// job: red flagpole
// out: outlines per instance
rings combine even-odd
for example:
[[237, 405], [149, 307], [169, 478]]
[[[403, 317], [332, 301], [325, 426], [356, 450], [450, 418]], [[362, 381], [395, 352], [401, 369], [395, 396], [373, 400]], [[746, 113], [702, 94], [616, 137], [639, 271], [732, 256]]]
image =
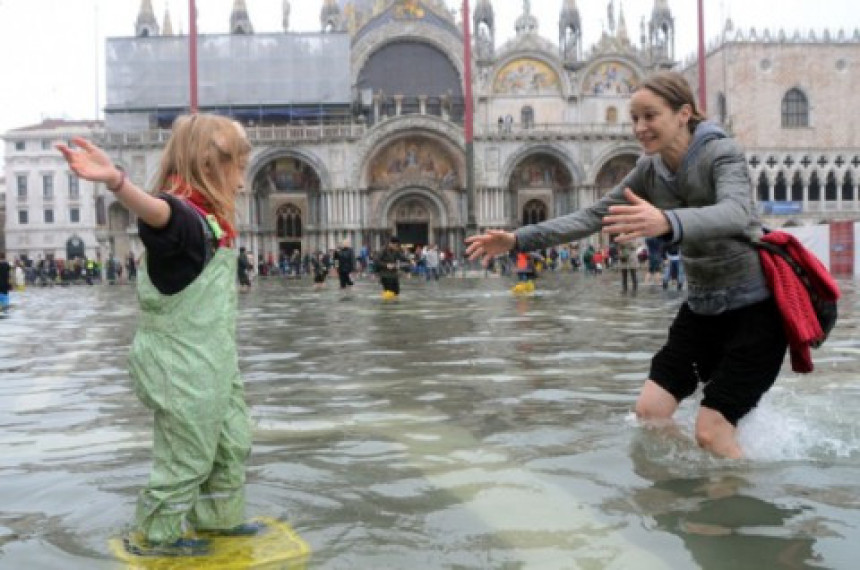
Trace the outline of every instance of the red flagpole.
[[705, 37], [704, 28], [704, 13], [703, 0], [698, 0], [698, 56], [699, 96], [699, 109], [702, 114], [705, 114], [707, 110], [706, 63]]
[[198, 111], [198, 88], [197, 41], [197, 14], [195, 0], [189, 0], [189, 68], [190, 90], [190, 112], [195, 115]]
[[466, 230], [469, 235], [477, 232], [477, 223], [475, 213], [474, 160], [474, 114], [473, 103], [471, 43], [470, 20], [471, 14], [468, 0], [463, 0], [464, 67], [464, 96], [465, 100], [464, 111], [464, 130], [466, 150], [467, 188], [467, 219]]

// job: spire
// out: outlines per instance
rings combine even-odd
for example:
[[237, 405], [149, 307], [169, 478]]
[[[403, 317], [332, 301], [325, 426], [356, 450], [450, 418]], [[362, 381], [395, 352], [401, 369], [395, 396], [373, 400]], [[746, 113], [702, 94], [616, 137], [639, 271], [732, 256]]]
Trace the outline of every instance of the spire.
[[490, 0], [479, 0], [475, 8], [473, 18], [476, 23], [481, 21], [485, 22], [492, 27], [494, 24], [494, 10]]
[[170, 17], [169, 6], [165, 5], [165, 12], [163, 20], [163, 24], [162, 35], [167, 36], [173, 36], [174, 34], [171, 18]]
[[291, 6], [289, 0], [283, 0], [283, 30], [285, 33], [289, 31], [289, 25]]
[[620, 40], [622, 44], [630, 44], [629, 38], [623, 7], [623, 3], [619, 1], [619, 18], [617, 31], [616, 36], [618, 40]]
[[582, 28], [580, 14], [576, 4], [575, 0], [564, 0], [559, 18], [559, 44], [561, 54], [566, 66], [573, 68], [581, 58], [582, 38]]
[[155, 36], [159, 35], [159, 28], [152, 5], [151, 0], [141, 0], [141, 4], [138, 16], [135, 24], [136, 36], [143, 37]]
[[320, 18], [322, 30], [325, 32], [342, 30], [342, 14], [339, 6], [336, 0], [325, 0], [324, 4], [321, 10]]
[[516, 20], [515, 27], [517, 36], [520, 36], [528, 34], [536, 34], [538, 30], [538, 21], [531, 13], [531, 4], [530, 0], [523, 0], [523, 14]]
[[649, 47], [652, 63], [657, 66], [671, 68], [675, 55], [675, 33], [674, 20], [667, 0], [655, 0], [649, 27]]
[[475, 45], [478, 59], [484, 61], [491, 60], [494, 55], [495, 36], [494, 13], [493, 7], [490, 0], [479, 0], [474, 12], [473, 19], [473, 25], [475, 36]]
[[244, 0], [234, 0], [232, 12], [230, 20], [230, 28], [231, 34], [253, 34], [253, 27], [251, 23], [246, 5]]

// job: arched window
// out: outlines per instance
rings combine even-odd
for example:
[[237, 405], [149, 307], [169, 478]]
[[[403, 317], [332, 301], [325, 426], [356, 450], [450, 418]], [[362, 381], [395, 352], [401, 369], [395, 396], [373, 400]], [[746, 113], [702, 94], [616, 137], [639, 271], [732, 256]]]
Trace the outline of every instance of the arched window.
[[825, 186], [825, 201], [837, 201], [838, 197], [838, 185], [835, 173], [832, 171], [830, 171], [827, 176]]
[[795, 172], [792, 180], [791, 191], [791, 200], [797, 202], [803, 201], [803, 181], [800, 172]]
[[721, 91], [717, 97], [717, 109], [718, 117], [720, 124], [725, 124], [727, 119], [727, 104], [725, 95]]
[[769, 193], [769, 184], [767, 176], [765, 172], [761, 172], [759, 178], [757, 189], [757, 198], [759, 202], [764, 202], [770, 200]]
[[277, 234], [279, 238], [285, 238], [298, 239], [302, 237], [302, 231], [301, 210], [294, 205], [290, 204], [279, 209], [277, 213]]
[[842, 188], [842, 200], [845, 201], [850, 202], [854, 201], [853, 188], [854, 186], [852, 176], [850, 171], [846, 171], [843, 181]]
[[523, 128], [528, 129], [534, 127], [535, 121], [534, 109], [530, 106], [524, 106], [521, 111], [521, 121]]
[[618, 111], [616, 107], [610, 106], [606, 111], [606, 122], [609, 124], [616, 124], [618, 121]]
[[535, 199], [526, 202], [523, 208], [523, 225], [527, 225], [539, 223], [544, 221], [548, 218], [546, 205], [542, 201]]
[[796, 88], [792, 88], [784, 96], [782, 102], [782, 128], [796, 128], [809, 126], [809, 104], [807, 98], [802, 91]]
[[810, 177], [808, 193], [808, 201], [821, 201], [821, 186], [817, 172], [813, 172]]
[[777, 175], [776, 180], [774, 186], [774, 201], [785, 201], [787, 198], [787, 190], [786, 181], [783, 173], [780, 171]]

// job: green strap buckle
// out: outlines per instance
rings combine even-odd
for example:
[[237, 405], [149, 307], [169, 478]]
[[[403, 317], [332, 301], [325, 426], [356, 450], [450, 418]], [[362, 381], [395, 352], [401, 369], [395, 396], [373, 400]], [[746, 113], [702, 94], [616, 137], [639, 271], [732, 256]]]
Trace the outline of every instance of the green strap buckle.
[[219, 240], [224, 236], [224, 232], [219, 223], [216, 217], [212, 214], [206, 215], [206, 220], [213, 233], [215, 238]]

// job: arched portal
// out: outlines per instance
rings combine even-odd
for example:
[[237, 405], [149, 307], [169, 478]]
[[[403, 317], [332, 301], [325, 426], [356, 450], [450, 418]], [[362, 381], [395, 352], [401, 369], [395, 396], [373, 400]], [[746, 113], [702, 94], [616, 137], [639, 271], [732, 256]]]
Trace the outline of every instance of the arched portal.
[[599, 194], [601, 197], [621, 183], [624, 178], [635, 166], [637, 159], [635, 155], [624, 154], [613, 157], [604, 164], [598, 172], [595, 181]]
[[308, 225], [319, 225], [322, 208], [321, 197], [322, 177], [317, 166], [307, 158], [290, 154], [272, 157], [261, 162], [253, 178], [249, 209], [250, 223], [258, 227], [258, 235], [252, 246], [253, 250], [291, 255], [295, 250], [300, 252], [317, 247], [307, 232]]
[[394, 201], [388, 211], [387, 226], [401, 241], [407, 247], [412, 246], [425, 245], [438, 242], [438, 237], [434, 235], [434, 230], [442, 225], [441, 219], [442, 217], [437, 204], [421, 193], [407, 189], [402, 196]]
[[553, 206], [556, 202], [556, 194], [569, 191], [573, 183], [573, 178], [570, 171], [557, 156], [543, 152], [538, 152], [524, 158], [513, 170], [509, 183], [509, 188], [514, 200], [518, 213], [517, 217], [522, 220], [533, 219], [539, 204], [542, 204], [541, 214], [545, 220], [553, 215]]

